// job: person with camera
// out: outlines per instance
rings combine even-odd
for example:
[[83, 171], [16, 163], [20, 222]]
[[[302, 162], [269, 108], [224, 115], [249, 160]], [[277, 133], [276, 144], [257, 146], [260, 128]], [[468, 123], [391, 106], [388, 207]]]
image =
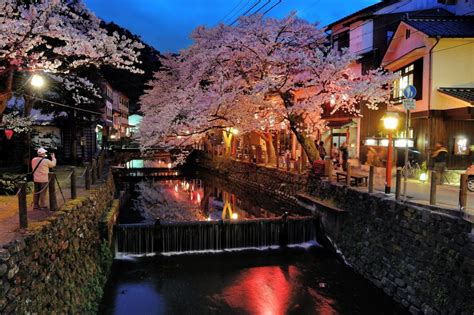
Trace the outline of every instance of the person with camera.
[[32, 159], [31, 165], [33, 170], [34, 192], [33, 202], [34, 204], [34, 210], [49, 210], [46, 204], [47, 190], [49, 169], [56, 166], [56, 160], [54, 152], [51, 155], [51, 161], [46, 156], [47, 150], [40, 148], [36, 151], [38, 156]]

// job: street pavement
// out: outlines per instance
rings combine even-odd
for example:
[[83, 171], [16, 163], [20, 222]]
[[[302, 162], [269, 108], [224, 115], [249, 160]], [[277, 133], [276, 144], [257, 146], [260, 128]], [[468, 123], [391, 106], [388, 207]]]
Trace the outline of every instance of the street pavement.
[[[449, 210], [459, 210], [459, 185], [444, 184], [442, 185], [437, 185], [436, 206], [448, 209]], [[418, 180], [412, 179], [408, 179], [407, 186], [407, 201], [427, 205], [429, 204], [430, 196], [430, 184], [428, 181], [424, 183]], [[374, 190], [378, 192], [385, 192], [385, 176], [375, 176], [374, 185]], [[474, 216], [474, 192], [468, 192], [467, 207], [464, 211], [470, 216]], [[392, 195], [394, 195], [395, 189], [396, 178], [392, 177]], [[365, 173], [367, 172], [354, 170], [354, 172]], [[403, 178], [402, 180], [402, 188], [403, 186]], [[403, 194], [403, 187], [402, 192]]]

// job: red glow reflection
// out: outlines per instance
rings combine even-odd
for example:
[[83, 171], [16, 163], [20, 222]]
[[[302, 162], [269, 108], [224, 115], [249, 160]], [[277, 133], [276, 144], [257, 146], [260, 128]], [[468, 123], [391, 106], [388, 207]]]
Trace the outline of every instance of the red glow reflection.
[[337, 314], [336, 310], [331, 305], [335, 302], [331, 299], [327, 298], [320, 294], [315, 290], [311, 288], [308, 288], [309, 294], [312, 296], [315, 303], [315, 309], [317, 312], [317, 314], [326, 315], [333, 315]]
[[226, 288], [223, 293], [223, 297], [230, 307], [242, 309], [251, 314], [266, 315], [270, 315], [285, 314], [289, 304], [292, 287], [291, 279], [287, 279], [282, 271], [280, 267], [258, 267], [247, 271], [231, 286]]

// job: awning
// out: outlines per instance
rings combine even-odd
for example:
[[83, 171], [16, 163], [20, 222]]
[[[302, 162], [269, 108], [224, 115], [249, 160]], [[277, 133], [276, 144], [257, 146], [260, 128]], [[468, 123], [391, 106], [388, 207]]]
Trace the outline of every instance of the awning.
[[331, 120], [327, 121], [327, 126], [331, 128], [339, 128], [348, 127], [352, 125], [354, 123], [352, 119], [340, 119], [336, 120]]
[[469, 103], [470, 105], [474, 105], [474, 88], [439, 88], [438, 91], [449, 96], [453, 97], [465, 102]]

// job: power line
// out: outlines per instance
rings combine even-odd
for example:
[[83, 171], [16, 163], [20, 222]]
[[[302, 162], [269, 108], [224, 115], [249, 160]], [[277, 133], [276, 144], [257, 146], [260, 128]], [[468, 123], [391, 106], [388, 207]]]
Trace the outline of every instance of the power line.
[[231, 26], [236, 23], [239, 19], [240, 16], [244, 16], [254, 8], [262, 1], [260, 0], [256, 0], [253, 5], [251, 5], [249, 9], [248, 9], [242, 14], [235, 19], [229, 26]]
[[240, 0], [237, 4], [238, 5], [235, 5], [223, 18], [218, 22], [221, 23], [219, 22], [224, 22], [227, 17], [234, 12], [236, 8], [240, 6], [240, 5], [243, 1], [244, 0]]
[[55, 105], [79, 111], [86, 112], [98, 115], [102, 115], [103, 113], [98, 112], [85, 109], [79, 108], [61, 103], [56, 102], [45, 99], [30, 95], [26, 94], [25, 96], [27, 96], [37, 100]]
[[271, 0], [267, 0], [267, 2], [266, 2], [255, 11], [249, 16], [252, 16], [256, 14], [262, 9], [270, 3], [273, 1]]
[[271, 7], [262, 14], [265, 15], [274, 8], [282, 2], [282, 0], [278, 0], [278, 2], [276, 3]]

